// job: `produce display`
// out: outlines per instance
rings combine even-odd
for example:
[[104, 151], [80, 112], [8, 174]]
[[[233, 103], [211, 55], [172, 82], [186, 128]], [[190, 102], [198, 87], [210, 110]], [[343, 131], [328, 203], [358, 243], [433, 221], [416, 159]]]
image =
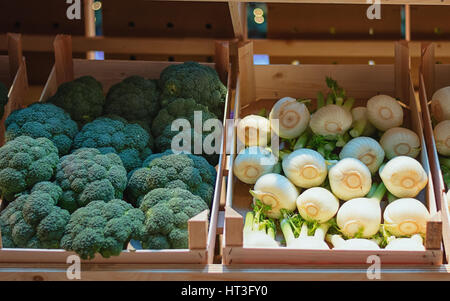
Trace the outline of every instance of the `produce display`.
[[433, 94], [431, 102], [431, 117], [434, 128], [433, 132], [437, 151], [439, 156], [439, 162], [441, 166], [441, 170], [443, 175], [443, 179], [446, 186], [448, 196], [450, 192], [450, 87], [445, 87], [438, 90]]
[[[170, 129], [174, 119], [183, 118], [193, 127], [199, 121], [202, 128], [205, 121], [223, 115], [227, 89], [221, 82], [215, 70], [194, 62], [189, 62], [168, 67], [161, 74], [161, 79], [148, 79], [138, 76], [129, 77], [111, 87], [105, 97], [101, 82], [90, 76], [84, 76], [60, 85], [56, 93], [45, 103], [36, 103], [11, 113], [5, 122], [7, 143], [0, 148], [0, 195], [6, 207], [0, 213], [1, 238], [4, 248], [63, 249], [76, 252], [83, 259], [92, 259], [98, 255], [105, 257], [118, 256], [132, 240], [145, 249], [188, 249], [188, 220], [211, 207], [215, 186], [218, 154], [206, 154], [176, 153], [171, 146], [171, 141], [182, 129]], [[207, 136], [202, 132], [200, 136], [195, 135], [190, 142], [200, 137], [202, 142]], [[199, 112], [203, 115], [199, 120], [196, 116]]]
[[2, 83], [0, 81], [0, 119], [3, 118], [4, 112], [4, 108], [6, 105], [8, 101], [8, 90], [6, 86]]
[[[234, 160], [233, 172], [238, 179], [249, 186], [249, 199], [252, 203], [252, 208], [245, 216], [243, 247], [257, 248], [330, 249], [353, 250], [425, 250], [423, 243], [430, 214], [427, 208], [419, 199], [419, 194], [427, 185], [428, 177], [420, 162], [416, 159], [421, 149], [420, 139], [414, 131], [403, 127], [404, 119], [403, 109], [399, 101], [389, 95], [377, 95], [369, 99], [365, 105], [353, 108], [355, 100], [347, 95], [347, 91], [331, 78], [325, 78], [329, 91], [327, 95], [318, 91], [316, 103], [309, 99], [281, 98], [275, 103], [268, 114], [265, 110], [246, 116], [236, 124], [236, 133], [241, 146]], [[279, 148], [273, 145], [274, 137], [271, 130], [279, 137]]]

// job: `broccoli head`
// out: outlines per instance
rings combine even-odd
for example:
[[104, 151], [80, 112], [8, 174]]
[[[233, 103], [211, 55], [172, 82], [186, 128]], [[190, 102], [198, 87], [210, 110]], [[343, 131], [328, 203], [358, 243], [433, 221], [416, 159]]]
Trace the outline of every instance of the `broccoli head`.
[[2, 83], [0, 81], [0, 119], [2, 119], [4, 114], [4, 108], [8, 101], [8, 90], [6, 86]]
[[120, 157], [126, 170], [129, 171], [142, 165], [142, 160], [152, 153], [151, 149], [153, 145], [153, 138], [147, 131], [137, 124], [129, 123], [124, 119], [119, 117], [108, 118], [104, 117], [100, 117], [84, 126], [80, 132], [75, 136], [73, 149], [86, 148], [98, 148], [102, 154], [111, 153], [115, 153]]
[[71, 117], [80, 127], [89, 122], [102, 115], [105, 98], [101, 83], [90, 76], [83, 76], [73, 81], [64, 83], [59, 86], [57, 92], [47, 101], [62, 108], [69, 113]]
[[77, 209], [71, 216], [69, 222], [66, 227], [64, 235], [61, 240], [61, 247], [69, 251], [74, 251], [83, 259], [94, 259], [96, 252], [106, 258], [119, 255], [131, 239], [140, 239], [144, 218], [143, 212], [137, 208], [133, 208], [130, 204], [118, 199], [114, 199], [108, 202], [100, 201], [92, 201], [85, 207]]
[[72, 153], [61, 158], [56, 170], [56, 182], [63, 190], [63, 194], [58, 205], [70, 212], [74, 212], [77, 208], [85, 206], [92, 201], [99, 200], [108, 202], [113, 199], [121, 198], [126, 187], [127, 181], [127, 176], [126, 171], [119, 156], [113, 153], [103, 154], [98, 149], [88, 148], [81, 148]]
[[143, 197], [140, 208], [145, 214], [144, 230], [142, 232], [141, 241], [144, 249], [184, 249], [188, 248], [188, 220], [203, 211], [209, 208], [200, 197], [193, 194], [187, 190], [179, 188], [172, 189], [164, 188], [159, 188], [151, 191]]
[[13, 199], [16, 194], [20, 193], [32, 188], [36, 183], [51, 180], [55, 172], [59, 159], [58, 150], [54, 144], [47, 138], [32, 138], [28, 136], [20, 136], [15, 139], [10, 141], [0, 148], [0, 191], [2, 196], [8, 201]]
[[160, 110], [158, 114], [153, 121], [152, 128], [152, 132], [155, 137], [162, 135], [166, 127], [172, 124], [173, 121], [179, 118], [185, 118], [193, 125], [194, 123], [195, 111], [200, 111], [202, 114], [202, 122], [203, 122], [209, 119], [217, 119], [216, 115], [210, 112], [206, 106], [198, 103], [192, 98], [186, 99], [182, 98], [178, 98], [169, 103], [167, 106]]
[[151, 191], [157, 188], [180, 188], [188, 190], [194, 194], [200, 196], [206, 204], [210, 204], [213, 197], [216, 174], [215, 168], [208, 163], [203, 157], [189, 154], [167, 154], [162, 156], [155, 155], [149, 156], [153, 159], [145, 161], [147, 166], [134, 171], [129, 180], [126, 193], [127, 200], [138, 205], [140, 204], [142, 197]]
[[57, 206], [58, 200], [62, 195], [62, 191], [60, 187], [50, 182], [40, 182], [35, 185], [29, 194], [22, 194], [15, 200], [8, 205], [2, 212], [0, 216], [0, 223], [2, 235], [3, 246], [7, 248], [28, 248], [55, 249], [60, 247], [60, 242], [70, 218], [69, 212]]
[[[155, 146], [158, 151], [162, 152], [173, 149], [172, 148], [174, 142], [177, 150], [183, 150], [183, 153], [194, 154], [200, 155], [206, 159], [210, 164], [214, 166], [218, 164], [219, 155], [215, 153], [209, 154], [204, 153], [200, 154], [195, 153], [194, 144], [198, 138], [198, 143], [201, 143], [203, 151], [203, 143], [205, 143], [205, 139], [209, 134], [204, 132], [199, 133], [194, 130], [194, 128], [188, 129], [181, 131], [172, 131], [170, 125], [168, 125], [160, 136], [155, 139]], [[187, 134], [185, 140], [179, 137], [173, 142], [173, 138], [180, 134]], [[211, 146], [215, 146], [216, 141], [214, 139]], [[187, 145], [184, 144], [186, 141]], [[177, 141], [180, 143], [176, 143]]]
[[174, 98], [192, 98], [196, 100], [200, 103], [208, 107], [211, 112], [218, 116], [222, 116], [227, 92], [227, 88], [221, 82], [216, 71], [210, 67], [194, 62], [187, 62], [180, 64], [172, 65], [164, 69], [161, 74], [159, 83], [162, 91], [162, 105], [165, 106]]
[[46, 103], [36, 103], [26, 108], [17, 110], [11, 113], [5, 121], [6, 133], [6, 141], [12, 140], [22, 135], [29, 136], [33, 138], [37, 138], [44, 137], [50, 139], [58, 149], [60, 155], [68, 154], [72, 146], [73, 140], [78, 131], [78, 127], [77, 125], [64, 110], [52, 104]]
[[132, 76], [125, 79], [121, 82], [111, 87], [106, 97], [105, 108], [105, 114], [117, 115], [124, 118], [130, 122], [141, 122], [151, 127], [152, 120], [157, 114], [160, 108], [159, 99], [159, 90], [156, 82], [139, 76]]

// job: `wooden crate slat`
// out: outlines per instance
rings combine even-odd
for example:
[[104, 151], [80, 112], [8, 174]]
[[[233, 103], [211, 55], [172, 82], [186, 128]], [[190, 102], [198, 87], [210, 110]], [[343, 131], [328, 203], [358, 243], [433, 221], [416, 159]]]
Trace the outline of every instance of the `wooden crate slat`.
[[448, 22], [450, 13], [450, 7], [446, 6], [434, 6], [421, 5], [417, 6], [410, 6], [411, 18], [411, 40], [448, 40], [450, 37], [450, 23]]

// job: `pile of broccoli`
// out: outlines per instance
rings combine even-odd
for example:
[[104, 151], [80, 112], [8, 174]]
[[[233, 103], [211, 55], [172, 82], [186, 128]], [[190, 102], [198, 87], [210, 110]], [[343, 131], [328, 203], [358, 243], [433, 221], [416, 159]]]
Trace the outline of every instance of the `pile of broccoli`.
[[[38, 103], [11, 113], [5, 122], [7, 143], [0, 148], [0, 196], [7, 206], [0, 214], [0, 223], [3, 246], [7, 248], [61, 248], [78, 253], [82, 259], [92, 259], [98, 254], [106, 258], [119, 255], [131, 240], [138, 240], [144, 249], [188, 248], [188, 220], [210, 207], [213, 198], [218, 154], [194, 155], [193, 138], [200, 138], [202, 144], [210, 132], [196, 130], [197, 112], [201, 112], [201, 127], [206, 120], [222, 117], [227, 90], [213, 69], [193, 62], [166, 67], [157, 81], [137, 76], [131, 76], [111, 87], [105, 97], [101, 83], [90, 76], [84, 76], [61, 85], [47, 103]], [[184, 130], [191, 135], [184, 143], [188, 143], [188, 154], [177, 154], [172, 151], [172, 141], [182, 129], [172, 129], [172, 122], [179, 118], [186, 119], [190, 128]], [[7, 99], [7, 88], [0, 85], [0, 114]]]
[[35, 185], [29, 194], [27, 193], [21, 195], [7, 206], [0, 214], [0, 223], [3, 243], [3, 247], [8, 248], [43, 248], [48, 249], [60, 247], [60, 242], [70, 218], [69, 212], [57, 206], [58, 201], [62, 195], [62, 191], [60, 187], [50, 182], [40, 182]]
[[187, 190], [179, 188], [172, 189], [164, 188], [159, 188], [151, 191], [143, 197], [140, 208], [145, 214], [144, 230], [142, 232], [141, 240], [143, 248], [148, 249], [183, 249], [188, 248], [188, 220], [203, 211], [208, 209], [208, 206], [202, 198], [193, 194]]
[[65, 155], [71, 150], [74, 137], [78, 132], [78, 127], [77, 125], [64, 110], [50, 103], [35, 103], [28, 107], [20, 110], [13, 111], [8, 117], [5, 122], [6, 134], [5, 132], [6, 141], [10, 141], [20, 136], [29, 136], [33, 138], [37, 138], [44, 137], [50, 139], [57, 147], [60, 155]]
[[71, 117], [80, 127], [102, 115], [105, 101], [102, 85], [97, 80], [90, 76], [83, 76], [73, 81], [64, 83], [59, 86], [57, 92], [47, 101], [62, 108], [69, 113]]
[[70, 216], [70, 220], [65, 229], [65, 233], [61, 240], [61, 245], [63, 249], [74, 251], [83, 259], [92, 259], [97, 252], [106, 258], [112, 256], [118, 256], [121, 251], [125, 249], [128, 242], [132, 239], [140, 239], [144, 218], [144, 214], [140, 209], [136, 208], [122, 200], [114, 199], [108, 202], [100, 201], [92, 201], [86, 206], [78, 209]]
[[59, 161], [58, 150], [54, 144], [48, 138], [39, 138], [35, 139], [28, 136], [21, 136], [11, 141], [10, 141], [0, 148], [0, 194], [2, 198], [8, 201], [13, 200], [15, 195], [26, 191], [33, 188], [34, 184], [44, 181], [48, 181], [52, 179]]
[[199, 103], [205, 105], [213, 113], [217, 116], [223, 116], [225, 100], [227, 92], [227, 88], [221, 82], [216, 71], [210, 67], [199, 64], [195, 62], [187, 62], [182, 64], [172, 65], [162, 71], [159, 82], [162, 92], [162, 105], [165, 106], [176, 98], [193, 98]]
[[73, 149], [88, 148], [95, 148], [99, 150], [104, 154], [109, 153], [115, 153], [120, 157], [125, 168], [128, 172], [142, 165], [142, 160], [152, 153], [153, 142], [153, 138], [147, 131], [137, 124], [129, 123], [124, 119], [119, 117], [107, 118], [101, 117], [96, 119], [92, 122], [85, 125], [82, 130], [75, 136]]
[[4, 110], [9, 98], [8, 97], [8, 90], [6, 86], [2, 83], [0, 81], [0, 120], [2, 119], [4, 114]]
[[148, 128], [150, 128], [154, 117], [158, 114], [160, 107], [159, 97], [160, 93], [156, 81], [143, 78], [139, 76], [132, 76], [125, 79], [121, 82], [112, 86], [107, 94], [104, 113], [110, 115], [118, 115], [130, 122], [137, 122], [143, 124]]
[[121, 199], [127, 184], [127, 180], [126, 171], [119, 156], [113, 153], [103, 154], [98, 150], [93, 148], [82, 148], [72, 153], [61, 158], [57, 167], [55, 181], [62, 188], [63, 194], [60, 200], [59, 205], [68, 211], [73, 212], [80, 207], [85, 206], [91, 202], [101, 200], [106, 202], [115, 199]]
[[216, 173], [215, 168], [206, 161], [203, 157], [189, 154], [172, 154], [168, 153], [160, 156], [151, 156], [151, 160], [145, 160], [145, 167], [135, 170], [129, 179], [126, 192], [127, 200], [140, 206], [143, 197], [149, 192], [158, 188], [181, 188], [189, 191], [195, 195], [200, 196], [208, 205], [212, 203]]

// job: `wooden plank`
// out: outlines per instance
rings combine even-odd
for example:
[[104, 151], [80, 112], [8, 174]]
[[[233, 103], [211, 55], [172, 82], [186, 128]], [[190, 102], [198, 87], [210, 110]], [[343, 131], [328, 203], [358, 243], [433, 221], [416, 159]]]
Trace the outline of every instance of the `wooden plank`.
[[225, 245], [230, 247], [233, 246], [243, 246], [243, 230], [244, 220], [242, 216], [231, 207], [225, 207], [225, 227], [224, 231], [225, 235]]
[[[96, 33], [95, 24], [95, 17], [94, 10], [92, 6], [94, 2], [94, 0], [84, 0], [84, 22], [85, 36], [88, 37], [95, 37]], [[86, 54], [86, 58], [89, 59], [95, 59], [95, 53], [92, 51], [88, 51]]]
[[[364, 65], [269, 65], [267, 66], [255, 66], [256, 99], [278, 99], [286, 96], [297, 97], [315, 98], [317, 91], [326, 91], [325, 77], [330, 76], [334, 78], [338, 78], [341, 85], [345, 87], [354, 98], [367, 99], [377, 94], [382, 93], [395, 96], [394, 77], [394, 67], [391, 65], [376, 65], [374, 66]], [[244, 103], [240, 105], [243, 107]]]
[[371, 41], [388, 39], [397, 40], [402, 38], [401, 25], [401, 12], [402, 6], [398, 5], [382, 6], [381, 11], [381, 19], [367, 19], [367, 11], [370, 4], [358, 5], [330, 4], [313, 4], [269, 3], [267, 6], [267, 38], [272, 39], [306, 39], [337, 40], [348, 39], [367, 40]]
[[209, 214], [209, 210], [205, 210], [192, 218], [188, 221], [189, 243], [189, 250], [203, 249], [207, 249], [207, 243]]
[[20, 65], [22, 64], [23, 60], [23, 53], [22, 49], [21, 36], [20, 34], [16, 34], [8, 33], [7, 36], [8, 49], [9, 63], [9, 69], [11, 80], [12, 81], [13, 81], [16, 75]]
[[216, 69], [222, 82], [226, 83], [227, 82], [227, 78], [230, 71], [230, 55], [229, 42], [217, 41], [214, 43], [215, 47], [215, 52], [216, 56], [215, 59]]
[[[254, 281], [272, 281], [276, 279], [280, 281], [326, 281], [330, 279], [337, 281], [368, 281], [367, 271], [371, 264], [361, 265], [340, 265], [339, 267], [327, 265], [313, 265], [309, 266], [293, 265], [265, 265], [259, 264], [243, 265], [239, 264], [231, 265], [212, 264], [206, 265], [164, 265], [166, 266], [144, 264], [134, 265], [130, 264], [124, 265], [107, 264], [101, 265], [82, 264], [81, 280], [90, 281], [120, 280], [131, 281], [178, 281], [201, 280], [205, 281], [218, 280], [232, 281], [237, 280], [246, 281], [250, 279]], [[67, 264], [59, 265], [34, 265], [0, 264], [0, 280], [5, 281], [17, 280], [26, 281], [35, 280], [56, 281], [67, 281]], [[445, 265], [425, 267], [421, 266], [391, 266], [381, 265], [380, 274], [381, 280], [388, 281], [450, 281], [450, 266]]]
[[197, 37], [219, 39], [225, 39], [234, 37], [231, 19], [227, 3], [217, 3], [207, 2], [203, 3], [195, 2], [178, 2], [131, 0], [125, 1], [102, 1], [103, 31], [104, 35], [110, 37], [114, 36], [127, 37], [155, 37], [178, 38]]
[[239, 97], [241, 102], [241, 105], [249, 103], [254, 100], [255, 94], [255, 75], [253, 65], [253, 42], [245, 42], [239, 46], [238, 51], [238, 68], [239, 78], [245, 85], [245, 89], [241, 89]]
[[72, 55], [72, 45], [71, 36], [67, 35], [57, 35], [54, 42], [55, 54], [55, 67], [56, 77], [58, 85], [60, 85], [63, 83], [71, 81], [74, 79], [74, 71]]
[[247, 13], [246, 9], [247, 7], [245, 3], [239, 2], [228, 2], [229, 9], [234, 33], [234, 37], [242, 41], [247, 39]]
[[[266, 3], [312, 3], [335, 4], [367, 4], [367, 0], [267, 0]], [[450, 5], [450, 0], [380, 0], [380, 4], [385, 5], [401, 5], [405, 4], [418, 5]], [[198, 2], [255, 2], [252, 0], [168, 0], [168, 1], [191, 2], [193, 1]], [[155, 0], [158, 1], [165, 1], [163, 0]]]
[[432, 40], [436, 41], [443, 40], [448, 40], [450, 37], [450, 25], [448, 21], [448, 17], [450, 13], [450, 6], [438, 6], [420, 5], [418, 6], [411, 6], [411, 39], [419, 41], [422, 40]]
[[[409, 83], [410, 60], [409, 51], [407, 42], [403, 41], [395, 44], [395, 70], [394, 68], [395, 76], [395, 81], [396, 97], [400, 99], [403, 102], [407, 104], [409, 102], [406, 100], [410, 98], [409, 90], [409, 86], [410, 82]], [[415, 98], [412, 99], [415, 101]]]

